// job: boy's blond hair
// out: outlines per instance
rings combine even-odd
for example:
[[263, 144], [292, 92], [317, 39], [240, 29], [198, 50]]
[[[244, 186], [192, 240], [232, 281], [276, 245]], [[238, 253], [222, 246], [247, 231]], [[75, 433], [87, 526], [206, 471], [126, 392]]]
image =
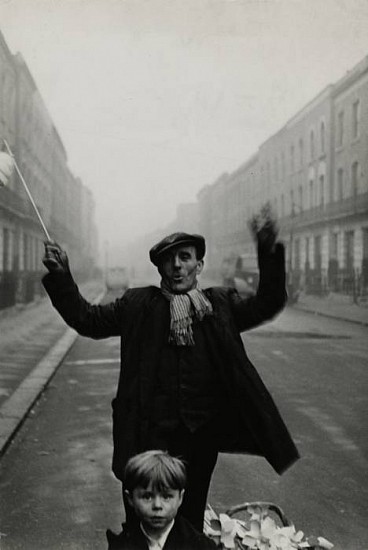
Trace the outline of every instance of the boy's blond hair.
[[138, 486], [145, 488], [151, 483], [153, 488], [161, 492], [168, 489], [179, 490], [184, 490], [186, 483], [186, 472], [184, 464], [181, 460], [175, 457], [171, 456], [168, 452], [160, 450], [151, 450], [136, 455], [129, 459], [124, 470], [123, 485], [124, 489], [131, 492]]

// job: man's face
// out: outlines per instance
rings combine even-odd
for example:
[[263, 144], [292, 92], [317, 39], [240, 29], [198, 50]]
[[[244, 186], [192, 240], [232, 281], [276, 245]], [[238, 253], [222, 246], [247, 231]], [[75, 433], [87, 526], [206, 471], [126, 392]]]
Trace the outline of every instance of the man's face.
[[166, 488], [165, 490], [159, 491], [149, 484], [147, 488], [137, 487], [131, 492], [127, 492], [128, 501], [133, 508], [137, 516], [140, 520], [144, 528], [148, 534], [154, 537], [158, 537], [176, 516], [179, 508], [182, 502], [184, 490]]
[[163, 280], [173, 293], [183, 293], [187, 292], [195, 287], [197, 282], [197, 275], [200, 274], [203, 268], [203, 260], [197, 260], [196, 254], [196, 250], [194, 246], [180, 246], [172, 248], [163, 257], [159, 267], [159, 271], [163, 279]]

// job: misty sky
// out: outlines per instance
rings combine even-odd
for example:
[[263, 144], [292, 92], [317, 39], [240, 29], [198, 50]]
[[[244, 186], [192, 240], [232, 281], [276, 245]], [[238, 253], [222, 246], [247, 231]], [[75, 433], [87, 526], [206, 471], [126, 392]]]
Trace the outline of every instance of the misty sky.
[[195, 201], [197, 192], [226, 171], [231, 172], [256, 151], [258, 146], [328, 84], [340, 78], [350, 68], [368, 54], [368, 0], [164, 0], [0, 0], [0, 28], [12, 52], [21, 52], [32, 73], [67, 150], [70, 168], [94, 192], [101, 243], [107, 240], [113, 245], [165, 225], [173, 220], [177, 203]]

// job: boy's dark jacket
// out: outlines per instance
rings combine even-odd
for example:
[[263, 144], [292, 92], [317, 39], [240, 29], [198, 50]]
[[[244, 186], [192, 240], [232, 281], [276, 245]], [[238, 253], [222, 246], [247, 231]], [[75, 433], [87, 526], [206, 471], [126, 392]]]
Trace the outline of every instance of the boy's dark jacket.
[[[164, 550], [216, 550], [217, 547], [215, 543], [203, 534], [195, 530], [188, 521], [184, 518], [178, 515], [165, 543]], [[125, 531], [117, 535], [109, 531], [107, 532], [108, 546], [108, 550], [148, 550], [148, 544], [139, 526], [136, 526], [130, 533]]]
[[[276, 407], [273, 400], [246, 354], [239, 333], [253, 328], [270, 319], [284, 307], [286, 300], [284, 246], [278, 243], [274, 252], [259, 252], [260, 281], [256, 296], [242, 299], [234, 289], [215, 287], [205, 290], [215, 312], [202, 321], [212, 361], [220, 376], [223, 392], [219, 427], [219, 450], [225, 452], [250, 453], [264, 456], [278, 473], [282, 473], [300, 456]], [[113, 469], [116, 476], [121, 480], [126, 461], [130, 456], [144, 450], [149, 428], [150, 407], [161, 348], [168, 338], [170, 320], [169, 305], [158, 287], [134, 288], [127, 290], [121, 298], [108, 305], [90, 305], [80, 294], [71, 274], [46, 274], [43, 283], [54, 305], [66, 322], [80, 334], [97, 339], [114, 336], [121, 336], [121, 369], [117, 393], [113, 403], [113, 432], [114, 446]]]

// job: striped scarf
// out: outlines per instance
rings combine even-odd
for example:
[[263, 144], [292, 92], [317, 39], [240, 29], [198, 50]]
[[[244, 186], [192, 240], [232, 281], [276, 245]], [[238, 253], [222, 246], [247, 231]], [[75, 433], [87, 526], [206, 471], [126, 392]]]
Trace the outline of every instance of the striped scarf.
[[201, 321], [205, 315], [211, 315], [213, 310], [210, 302], [202, 290], [198, 286], [184, 294], [173, 294], [161, 280], [161, 289], [164, 296], [170, 303], [170, 329], [169, 342], [179, 346], [195, 345], [193, 336], [192, 321], [194, 317]]

